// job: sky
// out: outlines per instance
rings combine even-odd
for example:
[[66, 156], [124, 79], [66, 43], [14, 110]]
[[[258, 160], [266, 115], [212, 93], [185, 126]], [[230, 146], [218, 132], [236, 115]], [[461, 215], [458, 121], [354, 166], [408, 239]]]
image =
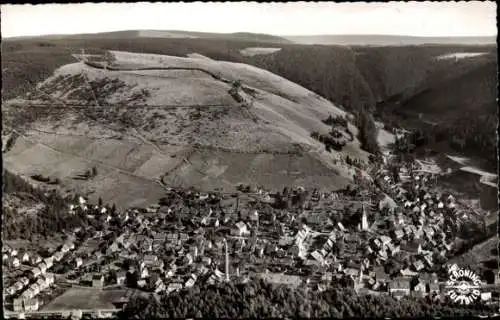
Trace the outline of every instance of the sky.
[[462, 2], [396, 2], [374, 3], [338, 3], [326, 2], [312, 3], [306, 2], [272, 3], [241, 2], [209, 3], [198, 2], [186, 3], [98, 3], [22, 5], [1, 5], [1, 27], [2, 37], [26, 36], [52, 34], [96, 33], [110, 31], [151, 29], [158, 30], [180, 30], [224, 33], [239, 32], [265, 33], [275, 35], [373, 34], [420, 36], [496, 36], [496, 2], [466, 1]]

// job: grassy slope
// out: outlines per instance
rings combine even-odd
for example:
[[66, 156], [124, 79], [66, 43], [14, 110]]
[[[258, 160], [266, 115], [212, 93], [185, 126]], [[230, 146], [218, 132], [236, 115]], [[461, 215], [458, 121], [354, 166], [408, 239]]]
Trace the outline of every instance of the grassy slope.
[[[137, 71], [105, 71], [91, 68], [81, 63], [69, 64], [57, 70], [53, 76], [40, 84], [39, 88], [50, 94], [53, 100], [85, 104], [90, 108], [66, 110], [64, 118], [54, 113], [46, 118], [38, 117], [26, 131], [27, 137], [18, 138], [17, 143], [4, 157], [4, 163], [14, 171], [25, 174], [40, 172], [53, 177], [59, 177], [67, 188], [79, 188], [121, 205], [141, 205], [150, 203], [161, 195], [162, 188], [154, 181], [167, 172], [164, 182], [186, 186], [194, 184], [204, 189], [211, 189], [221, 185], [228, 190], [240, 183], [258, 184], [279, 189], [286, 185], [301, 185], [318, 187], [326, 190], [346, 186], [353, 172], [335, 171], [341, 167], [332, 163], [336, 155], [324, 152], [324, 147], [308, 135], [313, 130], [327, 133], [328, 127], [320, 121], [330, 115], [340, 115], [345, 113], [326, 100], [299, 86], [269, 72], [247, 65], [203, 59], [196, 59], [116, 52], [117, 59], [125, 66], [200, 68], [219, 75], [227, 81], [240, 80], [244, 86], [256, 90], [253, 108], [246, 110], [233, 101], [227, 92], [230, 86], [199, 71], [159, 70]], [[81, 80], [66, 80], [78, 74], [85, 74], [89, 81], [99, 81], [101, 88], [110, 88], [108, 92], [96, 88], [101, 103], [134, 105], [126, 100], [129, 94], [141, 86], [150, 93], [140, 105], [156, 105], [160, 103], [179, 106], [195, 104], [201, 108], [154, 109], [141, 107], [131, 107], [117, 112], [126, 113], [133, 123], [123, 126], [110, 106], [97, 115], [99, 108], [92, 108], [91, 91], [69, 96], [76, 89], [86, 86]], [[89, 169], [97, 165], [99, 173], [97, 177], [83, 183], [70, 178], [78, 173]], [[366, 157], [359, 149], [359, 142], [355, 140], [345, 149], [352, 158]], [[216, 118], [211, 110], [204, 110], [204, 104], [223, 104], [223, 113]], [[108, 86], [113, 79], [124, 82], [126, 90], [116, 90], [120, 87]], [[302, 156], [287, 152], [294, 150], [294, 144], [302, 144]], [[45, 96], [34, 96], [39, 100], [52, 101]], [[193, 143], [204, 147], [192, 149]], [[186, 90], [172, 90], [183, 86]], [[193, 118], [196, 113], [201, 114], [197, 119]], [[89, 114], [97, 120], [88, 119]], [[15, 114], [13, 107], [8, 112]], [[121, 135], [123, 139], [112, 138]], [[146, 145], [138, 145], [142, 140]], [[189, 96], [183, 97], [188, 90]]]

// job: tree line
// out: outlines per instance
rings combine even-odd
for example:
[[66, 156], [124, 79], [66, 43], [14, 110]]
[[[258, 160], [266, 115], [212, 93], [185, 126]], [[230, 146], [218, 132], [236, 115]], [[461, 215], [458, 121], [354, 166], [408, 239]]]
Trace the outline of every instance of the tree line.
[[376, 296], [372, 295], [358, 295], [351, 289], [340, 289], [331, 287], [321, 292], [301, 287], [294, 289], [283, 286], [276, 286], [260, 281], [251, 281], [245, 284], [225, 283], [213, 285], [203, 284], [199, 286], [162, 296], [159, 300], [152, 297], [148, 299], [143, 297], [133, 298], [119, 315], [120, 319], [194, 318], [319, 318], [335, 318], [388, 317], [463, 316], [472, 316], [494, 312], [494, 307], [476, 303], [466, 306], [462, 306], [446, 301], [435, 301], [430, 298], [404, 297], [399, 301], [387, 295]]

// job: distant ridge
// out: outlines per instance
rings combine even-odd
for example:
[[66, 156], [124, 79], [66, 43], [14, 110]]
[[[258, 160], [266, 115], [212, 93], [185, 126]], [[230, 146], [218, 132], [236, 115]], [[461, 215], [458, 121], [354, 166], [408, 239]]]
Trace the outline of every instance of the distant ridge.
[[360, 46], [364, 45], [371, 46], [397, 46], [420, 45], [428, 44], [465, 45], [481, 45], [496, 44], [496, 36], [462, 37], [418, 37], [410, 36], [388, 35], [312, 35], [310, 36], [284, 36], [282, 37], [298, 44], [336, 45], [355, 45]]
[[265, 34], [250, 33], [246, 32], [228, 33], [215, 33], [199, 32], [175, 30], [125, 30], [123, 31], [105, 32], [99, 33], [77, 34], [51, 35], [16, 37], [4, 38], [11, 40], [36, 39], [45, 40], [73, 39], [100, 38], [126, 39], [141, 38], [189, 38], [212, 39], [239, 41], [249, 41], [267, 43], [289, 44], [293, 42], [282, 37]]

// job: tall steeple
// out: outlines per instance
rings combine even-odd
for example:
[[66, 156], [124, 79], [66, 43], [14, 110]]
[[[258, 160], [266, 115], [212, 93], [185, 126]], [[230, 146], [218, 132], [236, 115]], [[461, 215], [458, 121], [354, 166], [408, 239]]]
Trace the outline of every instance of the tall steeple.
[[363, 202], [362, 208], [363, 210], [362, 214], [361, 229], [365, 231], [369, 229], [368, 224], [366, 210], [365, 205]]
[[226, 281], [228, 282], [230, 281], [229, 276], [229, 263], [228, 246], [227, 241], [228, 240], [224, 239], [225, 251], [225, 269]]
[[361, 284], [362, 284], [363, 273], [364, 269], [364, 265], [362, 264], [360, 269], [358, 283]]

